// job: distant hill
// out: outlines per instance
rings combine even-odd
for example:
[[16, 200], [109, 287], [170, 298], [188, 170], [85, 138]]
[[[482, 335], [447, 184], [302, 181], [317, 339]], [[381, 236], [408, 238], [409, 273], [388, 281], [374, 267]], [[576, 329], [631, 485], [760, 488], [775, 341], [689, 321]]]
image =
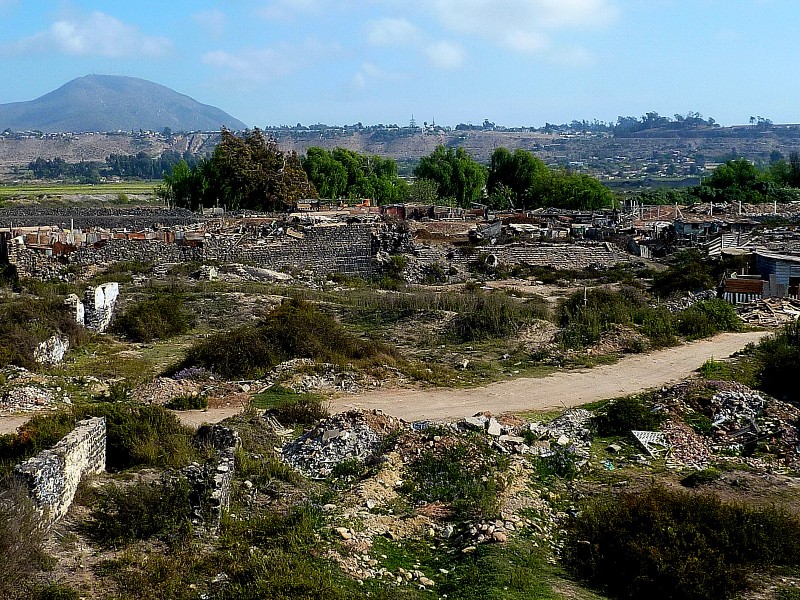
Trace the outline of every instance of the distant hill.
[[35, 100], [0, 105], [0, 130], [24, 131], [37, 130], [48, 133], [57, 132], [100, 132], [148, 130], [161, 131], [167, 127], [174, 131], [214, 131], [223, 126], [233, 130], [243, 130], [246, 125], [218, 108], [200, 103], [165, 86], [134, 77], [103, 75], [89, 75], [71, 81], [59, 88]]

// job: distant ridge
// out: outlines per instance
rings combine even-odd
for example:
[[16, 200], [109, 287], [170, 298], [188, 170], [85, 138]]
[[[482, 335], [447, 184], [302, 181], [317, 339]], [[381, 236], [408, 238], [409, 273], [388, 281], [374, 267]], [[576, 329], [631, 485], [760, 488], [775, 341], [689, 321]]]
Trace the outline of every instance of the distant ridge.
[[167, 127], [174, 131], [217, 131], [223, 126], [233, 130], [245, 129], [246, 125], [220, 109], [200, 103], [165, 86], [134, 77], [105, 75], [87, 75], [73, 80], [51, 92], [31, 101], [0, 104], [0, 130], [24, 131], [36, 130], [48, 133], [59, 132], [102, 132], [146, 130], [161, 131]]

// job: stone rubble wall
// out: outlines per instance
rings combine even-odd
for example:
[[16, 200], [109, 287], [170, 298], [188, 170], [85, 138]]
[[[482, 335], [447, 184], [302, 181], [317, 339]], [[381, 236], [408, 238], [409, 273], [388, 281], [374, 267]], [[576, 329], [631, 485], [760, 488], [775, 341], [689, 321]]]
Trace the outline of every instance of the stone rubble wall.
[[58, 520], [66, 514], [73, 500], [79, 483], [84, 477], [105, 471], [106, 463], [106, 418], [100, 417], [79, 421], [74, 429], [57, 443], [52, 449], [46, 450], [16, 466], [14, 472], [27, 486], [32, 500], [40, 511], [46, 523], [51, 524]]
[[[494, 254], [500, 264], [514, 265], [519, 263], [563, 269], [582, 269], [592, 265], [610, 266], [631, 260], [631, 256], [606, 243], [550, 244], [518, 243], [500, 246], [483, 246], [468, 250], [447, 245], [412, 242], [408, 234], [384, 225], [335, 223], [306, 227], [300, 232], [288, 233], [276, 239], [254, 239], [245, 235], [212, 236], [205, 239], [201, 247], [147, 240], [112, 239], [96, 246], [83, 246], [68, 256], [68, 263], [84, 265], [100, 265], [123, 261], [140, 261], [158, 265], [197, 261], [217, 261], [224, 264], [243, 263], [277, 271], [307, 270], [317, 275], [336, 273], [357, 276], [370, 276], [376, 272], [378, 253], [401, 253], [412, 258], [419, 268], [435, 263], [456, 269], [461, 277], [469, 273], [471, 264], [480, 253]], [[12, 246], [9, 261], [16, 265], [21, 276], [48, 278], [63, 274], [68, 265], [29, 249]]]
[[235, 451], [242, 444], [239, 434], [233, 429], [218, 424], [203, 427], [197, 432], [198, 439], [205, 439], [209, 445], [217, 451], [217, 462], [204, 465], [194, 463], [183, 469], [182, 473], [187, 479], [192, 489], [191, 500], [193, 512], [193, 524], [204, 525], [212, 531], [217, 531], [224, 511], [228, 509], [230, 503], [231, 487], [235, 470]]
[[55, 226], [65, 228], [72, 226], [79, 229], [94, 228], [125, 228], [134, 231], [151, 228], [156, 224], [167, 226], [189, 225], [199, 222], [198, 216], [187, 209], [166, 209], [162, 207], [49, 207], [22, 206], [0, 209], [0, 227], [40, 227]]

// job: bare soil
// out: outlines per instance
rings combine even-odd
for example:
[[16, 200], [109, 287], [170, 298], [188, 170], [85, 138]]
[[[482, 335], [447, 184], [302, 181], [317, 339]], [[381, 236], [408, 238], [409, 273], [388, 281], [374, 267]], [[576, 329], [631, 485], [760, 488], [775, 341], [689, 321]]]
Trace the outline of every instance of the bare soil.
[[723, 333], [712, 338], [646, 354], [626, 356], [616, 363], [577, 371], [560, 372], [541, 378], [521, 378], [470, 389], [423, 389], [401, 390], [381, 389], [361, 395], [337, 398], [332, 401], [332, 411], [337, 412], [355, 408], [371, 410], [376, 409], [407, 420], [458, 418], [484, 411], [498, 413], [566, 408], [609, 398], [632, 394], [678, 381], [688, 376], [707, 360], [726, 358], [764, 336], [764, 332]]

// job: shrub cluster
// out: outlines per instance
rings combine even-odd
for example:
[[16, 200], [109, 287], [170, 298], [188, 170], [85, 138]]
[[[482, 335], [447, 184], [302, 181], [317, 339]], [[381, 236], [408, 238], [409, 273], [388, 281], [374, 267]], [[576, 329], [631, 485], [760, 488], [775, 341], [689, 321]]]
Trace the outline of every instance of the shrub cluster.
[[182, 425], [176, 416], [160, 406], [149, 406], [124, 403], [100, 403], [73, 407], [61, 412], [45, 415], [37, 415], [21, 427], [18, 433], [0, 436], [0, 469], [8, 472], [18, 463], [52, 446], [73, 429], [76, 421], [90, 417], [105, 417], [107, 429], [107, 468], [111, 471], [122, 470], [136, 466], [150, 466], [167, 468], [182, 467], [195, 459], [197, 452], [193, 444], [193, 431]]
[[547, 318], [547, 309], [542, 302], [537, 299], [530, 299], [522, 301], [510, 297], [502, 293], [490, 293], [476, 292], [469, 295], [471, 301], [452, 321], [449, 328], [450, 334], [457, 340], [463, 342], [477, 341], [507, 336], [516, 332], [522, 327], [532, 322], [536, 319]]
[[172, 410], [176, 410], [180, 411], [187, 410], [192, 410], [205, 409], [209, 406], [206, 397], [195, 395], [191, 396], [182, 396], [174, 397], [165, 404], [165, 408]]
[[633, 430], [648, 431], [657, 429], [665, 419], [665, 415], [660, 412], [654, 411], [651, 403], [647, 397], [633, 396], [627, 396], [612, 400], [593, 417], [593, 423], [599, 435], [606, 436], [628, 435]]
[[306, 425], [312, 425], [329, 416], [329, 412], [324, 405], [322, 397], [316, 394], [310, 393], [299, 394], [290, 389], [278, 385], [274, 385], [265, 391], [254, 396], [252, 403], [253, 407], [265, 409], [281, 423], [285, 424]]
[[347, 332], [333, 317], [321, 311], [314, 305], [304, 301], [294, 299], [285, 302], [254, 324], [211, 336], [190, 348], [185, 359], [177, 368], [200, 366], [228, 378], [243, 377], [256, 377], [268, 371], [277, 364], [293, 358], [310, 358], [317, 361], [338, 364], [357, 362], [364, 364], [378, 364], [393, 363], [399, 356], [397, 352], [384, 345], [360, 339]]
[[635, 598], [703, 600], [710, 598], [731, 598], [748, 586], [748, 575], [762, 566], [800, 565], [800, 520], [774, 508], [752, 508], [742, 505], [725, 503], [716, 496], [669, 490], [661, 487], [651, 488], [593, 500], [568, 524], [563, 557], [567, 566], [574, 574], [616, 598]]
[[165, 339], [186, 333], [195, 326], [195, 316], [185, 307], [183, 295], [176, 293], [160, 293], [154, 297], [129, 305], [124, 312], [116, 317], [113, 324], [114, 331], [134, 341], [141, 342], [147, 342], [157, 339]]
[[498, 509], [498, 496], [505, 484], [502, 474], [509, 465], [508, 457], [494, 452], [482, 438], [445, 436], [433, 449], [426, 449], [411, 461], [408, 467], [408, 476], [401, 489], [414, 501], [441, 502], [448, 504], [457, 518], [477, 518], [494, 516]]
[[561, 303], [558, 312], [558, 323], [562, 328], [559, 341], [566, 348], [580, 349], [593, 344], [600, 340], [601, 335], [616, 325], [638, 326], [654, 347], [674, 346], [678, 334], [690, 339], [697, 339], [710, 336], [722, 331], [739, 331], [742, 324], [733, 307], [722, 299], [715, 299], [700, 301], [675, 316], [663, 307], [652, 307], [642, 293], [631, 287], [624, 287], [618, 292], [601, 289], [592, 290], [585, 294], [580, 292], [574, 294]]
[[106, 485], [93, 493], [93, 507], [90, 518], [86, 525], [86, 531], [94, 540], [106, 547], [114, 547], [123, 546], [135, 540], [143, 540], [157, 535], [163, 538], [183, 537], [189, 532], [191, 509], [189, 483], [182, 479], [177, 479], [170, 481], [164, 480], [157, 482], [139, 482], [129, 485], [121, 486], [114, 484]]
[[37, 367], [34, 356], [37, 346], [55, 333], [65, 336], [69, 339], [71, 348], [79, 345], [88, 338], [88, 332], [78, 324], [60, 298], [35, 299], [27, 298], [0, 303], [0, 367], [12, 364], [32, 370]]

